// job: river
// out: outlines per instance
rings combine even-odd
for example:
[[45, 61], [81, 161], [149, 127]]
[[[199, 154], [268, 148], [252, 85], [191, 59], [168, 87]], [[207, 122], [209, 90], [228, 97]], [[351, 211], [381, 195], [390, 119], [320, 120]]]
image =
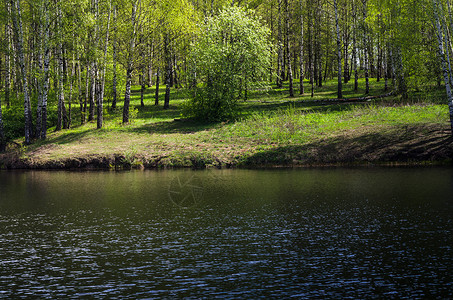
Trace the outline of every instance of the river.
[[118, 172], [0, 171], [0, 298], [131, 298], [282, 298], [453, 298], [453, 168], [440, 167], [428, 168], [340, 168], [281, 170], [213, 170], [199, 171], [183, 170]]

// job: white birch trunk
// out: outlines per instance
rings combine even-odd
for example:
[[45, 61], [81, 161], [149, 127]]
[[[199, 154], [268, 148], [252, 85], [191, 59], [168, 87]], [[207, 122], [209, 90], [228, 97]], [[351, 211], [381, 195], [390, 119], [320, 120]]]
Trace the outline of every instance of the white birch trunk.
[[124, 100], [123, 113], [123, 123], [129, 123], [129, 111], [131, 91], [131, 85], [133, 65], [133, 61], [135, 49], [135, 43], [137, 27], [137, 20], [136, 16], [137, 12], [137, 9], [140, 4], [141, 0], [138, 0], [133, 3], [131, 19], [132, 25], [132, 35], [130, 38], [130, 44], [126, 72], [126, 88]]
[[294, 97], [293, 82], [293, 78], [291, 62], [290, 39], [289, 41], [290, 29], [289, 21], [290, 19], [289, 5], [288, 0], [285, 0], [286, 18], [285, 23], [286, 21], [286, 40], [287, 50], [286, 48], [287, 56], [287, 67], [288, 73], [289, 89], [289, 93], [290, 97]]
[[32, 135], [31, 120], [30, 101], [28, 91], [28, 86], [27, 71], [25, 65], [24, 53], [23, 46], [23, 34], [21, 16], [20, 4], [20, 0], [10, 0], [11, 5], [12, 9], [13, 25], [15, 35], [17, 56], [18, 58], [18, 62], [21, 72], [23, 84], [24, 104], [25, 130], [25, 144], [30, 144]]
[[449, 110], [450, 119], [451, 131], [453, 135], [453, 97], [450, 82], [451, 82], [446, 60], [445, 57], [444, 42], [443, 31], [441, 27], [437, 7], [438, 5], [436, 0], [433, 0], [434, 10], [435, 24], [434, 24], [436, 31], [436, 35], [438, 43], [438, 50], [441, 61], [442, 70], [445, 84]]
[[6, 141], [4, 131], [3, 121], [2, 114], [2, 108], [1, 97], [0, 100], [0, 152], [2, 152], [5, 150], [6, 146]]
[[[10, 60], [11, 54], [11, 33], [9, 19], [8, 17], [5, 27], [5, 38], [6, 46], [5, 44], [6, 49], [5, 62], [5, 105], [9, 107], [10, 99], [11, 76], [11, 58]], [[6, 6], [6, 10], [8, 16], [10, 11], [10, 4], [7, 0], [5, 4]]]
[[300, 41], [300, 58], [299, 62], [300, 72], [300, 77], [299, 92], [302, 96], [304, 93], [304, 82], [303, 84], [304, 76], [304, 33], [303, 14], [303, 2], [304, 1], [300, 0], [300, 8], [301, 12], [300, 19], [301, 30]]
[[364, 57], [365, 77], [366, 86], [365, 89], [365, 94], [369, 94], [370, 87], [369, 84], [369, 67], [368, 46], [368, 39], [366, 22], [367, 14], [367, 0], [362, 0], [363, 8], [363, 20], [364, 32], [363, 37]]
[[105, 43], [103, 62], [101, 74], [101, 79], [100, 88], [97, 106], [97, 127], [98, 129], [102, 128], [103, 124], [103, 104], [105, 85], [105, 75], [106, 71], [107, 55], [109, 36], [110, 25], [111, 9], [111, 3], [109, 3], [109, 8], [106, 34]]
[[283, 61], [283, 46], [282, 35], [281, 14], [281, 0], [278, 0], [278, 52], [277, 73], [277, 87], [281, 88], [283, 79], [281, 76]]
[[113, 71], [112, 90], [112, 98], [113, 96], [112, 103], [112, 109], [116, 109], [117, 99], [117, 11], [116, 4], [113, 9], [113, 14], [114, 12], [113, 18], [114, 26], [113, 50]]
[[353, 4], [352, 2], [353, 8], [353, 51], [352, 55], [354, 71], [354, 91], [357, 92], [358, 90], [358, 74], [357, 53], [357, 9], [355, 4], [355, 0], [353, 0]]
[[339, 99], [343, 98], [342, 91], [342, 67], [341, 46], [341, 42], [339, 26], [338, 8], [337, 4], [337, 0], [334, 0], [335, 19], [336, 31], [336, 35], [337, 53], [338, 73], [338, 84], [337, 89], [338, 87], [337, 94]]

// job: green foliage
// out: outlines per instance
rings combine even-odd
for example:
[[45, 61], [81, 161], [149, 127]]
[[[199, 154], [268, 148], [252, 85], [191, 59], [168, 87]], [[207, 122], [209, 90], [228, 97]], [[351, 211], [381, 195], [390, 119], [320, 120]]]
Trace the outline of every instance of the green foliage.
[[239, 7], [228, 7], [221, 10], [218, 16], [208, 18], [202, 27], [201, 32], [193, 51], [193, 57], [196, 74], [203, 83], [196, 88], [195, 95], [191, 101], [186, 107], [186, 114], [201, 119], [209, 121], [220, 121], [235, 117], [237, 112], [237, 100], [243, 98], [243, 92], [251, 88], [255, 82], [259, 81], [268, 69], [270, 64], [270, 53], [269, 30], [253, 12]]

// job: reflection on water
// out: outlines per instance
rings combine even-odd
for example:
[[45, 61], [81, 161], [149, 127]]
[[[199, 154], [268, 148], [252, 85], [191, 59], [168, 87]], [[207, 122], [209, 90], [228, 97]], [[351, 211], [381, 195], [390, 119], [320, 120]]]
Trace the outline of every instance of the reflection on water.
[[47, 297], [51, 298], [110, 297], [132, 298], [193, 297], [263, 298], [276, 297], [319, 298], [453, 298], [453, 168], [415, 168], [385, 169], [327, 169], [252, 171], [247, 170], [71, 173], [67, 172], [0, 172], [0, 298]]

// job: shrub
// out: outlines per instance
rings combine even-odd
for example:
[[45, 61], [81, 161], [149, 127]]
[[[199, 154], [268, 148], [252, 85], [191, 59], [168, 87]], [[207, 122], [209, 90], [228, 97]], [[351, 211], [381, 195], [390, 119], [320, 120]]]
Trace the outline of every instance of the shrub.
[[202, 28], [192, 53], [194, 72], [201, 84], [194, 87], [194, 96], [186, 107], [185, 114], [208, 121], [220, 121], [235, 117], [237, 112], [237, 101], [245, 96], [246, 91], [262, 79], [269, 69], [270, 63], [270, 53], [271, 45], [269, 41], [270, 31], [254, 13], [253, 11], [234, 6], [225, 8], [217, 16], [208, 18]]

